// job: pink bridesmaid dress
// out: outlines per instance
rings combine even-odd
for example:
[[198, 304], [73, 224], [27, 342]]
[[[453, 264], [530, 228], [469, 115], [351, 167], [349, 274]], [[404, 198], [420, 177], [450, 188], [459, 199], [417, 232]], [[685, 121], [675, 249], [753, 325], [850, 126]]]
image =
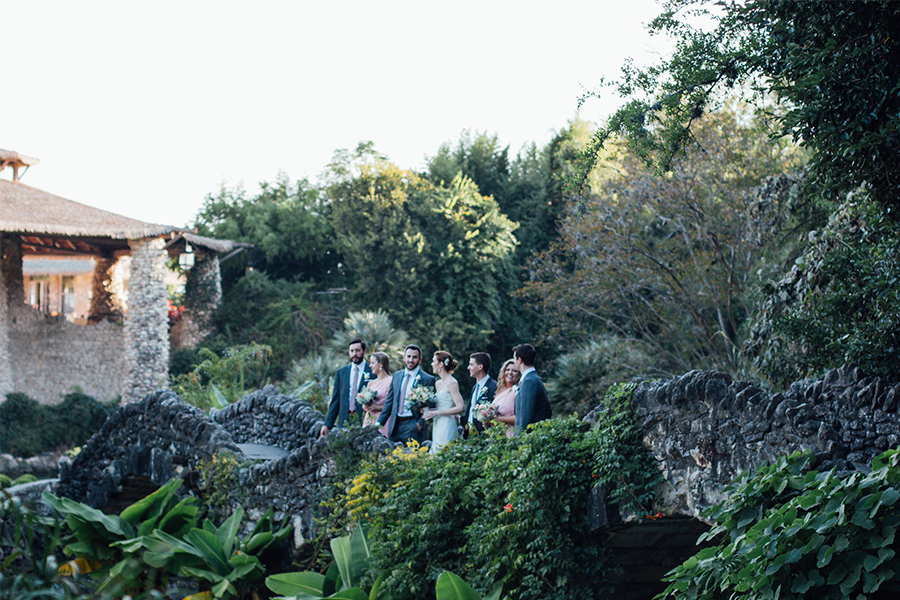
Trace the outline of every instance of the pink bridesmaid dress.
[[[375, 380], [367, 384], [370, 389], [376, 392], [376, 398], [370, 406], [370, 410], [365, 413], [363, 422], [363, 426], [373, 426], [377, 425], [377, 420], [381, 414], [390, 387], [391, 377], [386, 377], [381, 381]], [[388, 436], [387, 429], [389, 424], [386, 424], [378, 430], [386, 437]]]

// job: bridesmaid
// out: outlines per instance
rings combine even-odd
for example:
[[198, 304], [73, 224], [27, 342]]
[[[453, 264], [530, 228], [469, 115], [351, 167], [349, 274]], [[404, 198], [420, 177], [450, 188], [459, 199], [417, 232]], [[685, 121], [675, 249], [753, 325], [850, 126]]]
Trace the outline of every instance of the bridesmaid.
[[[375, 379], [368, 381], [367, 388], [376, 393], [376, 397], [372, 404], [364, 407], [365, 414], [363, 426], [376, 426], [378, 418], [381, 414], [390, 386], [391, 381], [388, 356], [382, 352], [375, 352], [370, 357], [370, 367]], [[387, 427], [387, 423], [379, 429], [383, 436], [388, 437]]]
[[492, 404], [495, 408], [496, 413], [495, 420], [507, 425], [506, 436], [512, 438], [514, 433], [515, 417], [514, 411], [516, 391], [520, 376], [520, 373], [517, 368], [513, 359], [508, 359], [501, 367], [499, 374], [499, 381]]

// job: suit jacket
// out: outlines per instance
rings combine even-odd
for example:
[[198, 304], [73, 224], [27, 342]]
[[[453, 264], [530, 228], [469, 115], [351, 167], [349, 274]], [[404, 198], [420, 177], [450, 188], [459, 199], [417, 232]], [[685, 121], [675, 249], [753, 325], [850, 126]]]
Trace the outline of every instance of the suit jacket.
[[[483, 432], [484, 426], [480, 421], [476, 420], [472, 423], [468, 423], [468, 418], [473, 401], [471, 394], [467, 400], [464, 411], [460, 416], [460, 425], [463, 427], [464, 437], [468, 437], [469, 429], [470, 425], [475, 427], [478, 432]], [[482, 394], [482, 403], [491, 403], [494, 398], [497, 386], [497, 381], [488, 376], [484, 384]]]
[[[342, 427], [347, 425], [349, 420], [351, 425], [362, 425], [361, 407], [357, 408], [356, 415], [349, 415], [349, 389], [351, 385], [351, 365], [349, 364], [337, 370], [335, 377], [332, 396], [325, 422], [325, 426], [331, 429], [337, 420], [338, 426]], [[370, 366], [364, 362], [364, 366], [354, 396], [365, 386], [367, 380], [372, 378]]]
[[552, 413], [544, 383], [536, 371], [530, 372], [520, 381], [515, 399], [515, 427], [516, 435], [524, 431], [528, 425], [551, 418]]
[[[379, 427], [389, 423], [387, 432], [389, 437], [395, 434], [396, 418], [402, 407], [400, 401], [401, 387], [405, 369], [393, 373], [392, 381], [380, 416], [378, 420]], [[435, 389], [435, 378], [419, 368], [418, 376], [418, 382], [415, 378], [411, 385], [410, 389], [423, 385]], [[415, 415], [420, 426], [424, 429], [426, 422], [420, 415]]]

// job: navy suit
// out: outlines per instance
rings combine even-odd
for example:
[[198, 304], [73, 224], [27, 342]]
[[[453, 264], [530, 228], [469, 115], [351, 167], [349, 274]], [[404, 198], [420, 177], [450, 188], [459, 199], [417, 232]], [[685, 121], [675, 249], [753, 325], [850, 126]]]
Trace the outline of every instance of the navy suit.
[[[335, 376], [332, 397], [324, 426], [330, 429], [337, 423], [339, 427], [362, 424], [362, 407], [357, 406], [355, 415], [349, 413], [349, 389], [351, 385], [351, 371], [352, 365], [348, 364], [338, 370]], [[366, 385], [367, 380], [372, 378], [371, 369], [366, 362], [360, 365], [361, 372], [354, 396]]]
[[545, 387], [542, 380], [535, 370], [525, 374], [519, 384], [515, 399], [515, 430], [517, 435], [525, 430], [528, 425], [551, 418], [552, 412]]
[[[484, 428], [483, 424], [475, 418], [472, 424], [468, 423], [468, 419], [473, 401], [471, 393], [465, 405], [465, 409], [460, 417], [460, 424], [463, 429], [463, 434], [464, 438], [468, 437], [470, 426], [474, 426], [478, 432], [482, 432]], [[491, 403], [494, 398], [497, 386], [497, 381], [493, 380], [490, 376], [486, 376], [482, 389], [482, 393], [479, 399], [474, 399], [479, 403]], [[478, 384], [473, 387], [473, 393]]]
[[[391, 441], [406, 441], [411, 438], [420, 442], [424, 441], [427, 430], [426, 423], [421, 415], [414, 415], [409, 419], [398, 419], [397, 417], [402, 408], [400, 399], [402, 383], [406, 369], [394, 373], [387, 397], [378, 421], [379, 427], [388, 424], [388, 436]], [[410, 390], [420, 385], [430, 387], [433, 391], [435, 387], [435, 378], [420, 369], [409, 388]]]

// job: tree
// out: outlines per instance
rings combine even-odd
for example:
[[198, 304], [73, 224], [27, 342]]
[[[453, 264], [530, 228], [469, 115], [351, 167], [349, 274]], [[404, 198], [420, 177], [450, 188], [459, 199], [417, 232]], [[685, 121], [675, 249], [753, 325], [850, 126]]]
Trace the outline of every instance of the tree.
[[[900, 60], [900, 3], [883, 0], [841, 1], [819, 0], [775, 0], [711, 2], [704, 0], [669, 0], [663, 13], [649, 25], [652, 32], [671, 34], [678, 45], [674, 55], [657, 66], [640, 71], [627, 64], [617, 90], [627, 101], [598, 133], [586, 158], [593, 162], [605, 141], [613, 134], [627, 139], [640, 155], [666, 172], [673, 158], [691, 142], [694, 125], [704, 112], [721, 101], [723, 91], [744, 89], [776, 97], [782, 103], [771, 115], [777, 127], [775, 135], [787, 135], [811, 150], [810, 183], [830, 198], [839, 198], [862, 184], [871, 190], [873, 198], [896, 214], [900, 203], [899, 151], [900, 139]], [[690, 25], [698, 13], [715, 24], [706, 29]]]
[[508, 155], [509, 147], [501, 147], [497, 135], [490, 136], [485, 133], [476, 133], [473, 138], [471, 131], [463, 131], [454, 149], [449, 143], [442, 144], [435, 156], [429, 160], [428, 170], [431, 181], [437, 185], [449, 184], [457, 174], [461, 173], [472, 180], [477, 186], [481, 194], [494, 197], [505, 214], [507, 190], [510, 168]]
[[237, 261], [240, 270], [232, 275], [239, 277], [250, 260], [255, 269], [266, 272], [269, 276], [278, 279], [300, 278], [314, 283], [318, 288], [341, 286], [340, 256], [335, 247], [334, 235], [327, 217], [327, 206], [321, 195], [321, 190], [304, 179], [293, 183], [282, 174], [274, 183], [261, 182], [259, 194], [250, 198], [242, 188], [229, 189], [223, 186], [217, 195], [209, 194], [197, 217], [196, 225], [200, 234], [222, 239], [253, 243], [254, 249], [246, 252], [247, 258]]
[[355, 155], [341, 154], [331, 169], [333, 180], [328, 192], [332, 202], [331, 222], [352, 283], [352, 297], [358, 307], [385, 310], [394, 322], [431, 349], [442, 348], [458, 353], [486, 347], [495, 334], [502, 307], [504, 271], [510, 267], [509, 258], [516, 244], [513, 232], [517, 226], [502, 214], [494, 200], [481, 194], [472, 180], [457, 174], [447, 186], [439, 186], [412, 172], [403, 170], [381, 158], [368, 147], [361, 147]]
[[[604, 183], [599, 194], [573, 204], [561, 227], [561, 240], [540, 258], [526, 291], [536, 297], [551, 327], [546, 335], [561, 350], [603, 337], [599, 350], [610, 345], [609, 335], [621, 340], [622, 352], [610, 352], [609, 359], [641, 353], [654, 359], [654, 370], [672, 374], [696, 368], [724, 370], [737, 375], [741, 370], [740, 349], [742, 329], [751, 309], [747, 295], [762, 257], [778, 229], [771, 229], [771, 214], [782, 209], [759, 201], [757, 188], [767, 176], [790, 169], [796, 163], [787, 144], [770, 144], [759, 127], [739, 123], [747, 116], [730, 111], [708, 115], [694, 127], [697, 144], [674, 162], [668, 175], [658, 177], [646, 169], [637, 155], [625, 151], [616, 162], [618, 172]], [[611, 365], [608, 370], [621, 369], [623, 365]]]

